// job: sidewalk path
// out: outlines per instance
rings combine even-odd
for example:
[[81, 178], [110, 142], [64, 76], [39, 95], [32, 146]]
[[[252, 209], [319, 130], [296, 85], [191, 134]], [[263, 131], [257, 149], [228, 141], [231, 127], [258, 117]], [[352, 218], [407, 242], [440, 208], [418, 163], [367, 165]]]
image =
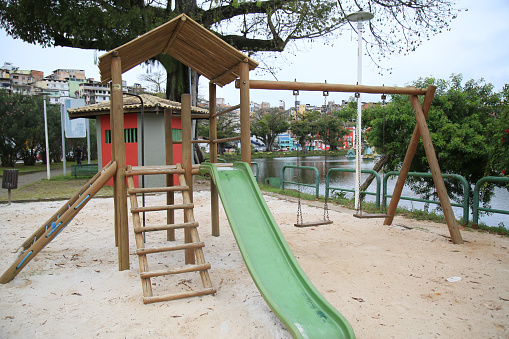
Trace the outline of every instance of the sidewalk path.
[[[18, 179], [18, 188], [32, 183], [47, 178], [47, 172], [45, 171], [41, 171], [39, 172], [27, 174], [21, 175], [23, 174], [19, 174]], [[60, 169], [52, 169], [50, 173], [51, 177], [63, 174], [63, 168], [58, 168]], [[0, 188], [0, 197], [5, 196], [3, 195], [7, 196], [8, 192], [8, 189], [6, 189]], [[69, 166], [67, 169], [67, 173], [70, 173], [71, 169]]]

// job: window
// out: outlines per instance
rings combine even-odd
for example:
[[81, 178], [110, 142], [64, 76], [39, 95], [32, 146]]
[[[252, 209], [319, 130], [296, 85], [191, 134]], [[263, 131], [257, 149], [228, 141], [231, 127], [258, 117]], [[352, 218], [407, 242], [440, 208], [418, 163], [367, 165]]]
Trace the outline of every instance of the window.
[[182, 141], [182, 130], [180, 129], [172, 129], [172, 140], [175, 141]]
[[[137, 128], [133, 128], [129, 129], [125, 129], [124, 132], [124, 142], [127, 143], [136, 143], [137, 141]], [[107, 144], [111, 144], [111, 130], [105, 130], [105, 143]]]
[[125, 129], [125, 138], [124, 138], [126, 143], [133, 143], [137, 142], [137, 128], [133, 128], [129, 129]]

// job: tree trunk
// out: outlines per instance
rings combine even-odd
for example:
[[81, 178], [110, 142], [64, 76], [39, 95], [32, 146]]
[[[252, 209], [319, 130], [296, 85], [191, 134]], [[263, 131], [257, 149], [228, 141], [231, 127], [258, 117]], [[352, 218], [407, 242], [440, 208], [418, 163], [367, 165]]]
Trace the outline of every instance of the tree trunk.
[[[373, 170], [378, 173], [382, 170], [385, 164], [388, 160], [388, 155], [384, 154], [375, 164], [373, 167]], [[366, 191], [371, 184], [374, 179], [375, 179], [375, 175], [374, 174], [370, 174], [363, 184], [359, 187], [361, 192]], [[361, 199], [363, 200], [365, 196], [364, 194], [361, 194]]]

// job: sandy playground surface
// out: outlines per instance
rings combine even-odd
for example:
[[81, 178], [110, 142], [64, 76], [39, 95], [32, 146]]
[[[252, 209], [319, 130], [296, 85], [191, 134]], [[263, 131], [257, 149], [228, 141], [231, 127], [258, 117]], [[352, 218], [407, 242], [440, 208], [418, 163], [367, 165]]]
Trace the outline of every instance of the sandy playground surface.
[[[335, 207], [330, 211], [331, 225], [309, 228], [295, 228], [297, 204], [274, 195], [264, 195], [295, 256], [310, 279], [327, 300], [349, 320], [358, 338], [509, 338], [509, 238], [463, 230], [464, 246], [449, 243], [447, 225], [396, 218], [393, 227], [383, 226], [382, 219], [355, 219], [348, 210]], [[56, 238], [11, 282], [0, 286], [0, 338], [267, 338], [289, 338], [290, 334], [265, 303], [252, 281], [239, 252], [225, 216], [221, 208], [221, 237], [210, 236], [209, 191], [195, 191], [195, 217], [200, 224], [200, 239], [205, 242], [205, 259], [213, 265], [209, 271], [213, 284], [219, 291], [214, 295], [144, 305], [133, 233], [130, 234], [131, 270], [118, 272], [117, 253], [114, 243], [112, 199], [94, 199], [77, 215], [72, 223]], [[63, 202], [44, 202], [6, 205], [0, 205], [1, 224], [0, 269], [2, 274], [15, 260], [17, 247], [61, 206]], [[155, 295], [202, 287], [197, 273], [152, 279]], [[320, 220], [324, 210], [303, 204], [304, 221]], [[154, 258], [164, 265], [179, 267], [184, 253], [178, 250], [176, 255]], [[164, 204], [164, 196], [147, 196], [147, 205]], [[147, 213], [147, 224], [163, 216]], [[459, 281], [449, 282], [447, 278], [460, 277]], [[182, 241], [182, 232], [177, 232], [177, 240]], [[155, 262], [149, 256], [149, 267]]]

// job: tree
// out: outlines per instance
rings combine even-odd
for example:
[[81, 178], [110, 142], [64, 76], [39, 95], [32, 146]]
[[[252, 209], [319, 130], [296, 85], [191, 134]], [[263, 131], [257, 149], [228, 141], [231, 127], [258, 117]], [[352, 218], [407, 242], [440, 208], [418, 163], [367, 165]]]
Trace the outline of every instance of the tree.
[[313, 140], [319, 132], [318, 123], [321, 116], [320, 112], [316, 111], [307, 111], [302, 114], [297, 113], [297, 118], [290, 123], [290, 129], [293, 135], [296, 137], [304, 152], [308, 152], [305, 146], [307, 141]]
[[[223, 139], [233, 137], [240, 135], [240, 120], [238, 112], [233, 111], [225, 114], [219, 115], [217, 118], [217, 139]], [[209, 125], [208, 120], [198, 120], [198, 131], [199, 135], [205, 139], [209, 139]], [[218, 153], [223, 154], [226, 144], [224, 143], [218, 143]], [[219, 112], [223, 109], [219, 106], [217, 106], [217, 112]]]
[[[45, 46], [58, 46], [100, 50], [108, 50], [123, 44], [184, 12], [239, 50], [255, 53], [267, 51], [280, 52], [299, 40], [331, 42], [341, 33], [341, 28], [348, 23], [345, 15], [363, 9], [371, 11], [377, 19], [368, 22], [367, 49], [373, 60], [394, 53], [406, 53], [414, 50], [422, 41], [448, 28], [449, 23], [458, 13], [451, 0], [418, 0], [408, 1], [388, 0], [381, 2], [377, 0], [308, 1], [298, 0], [207, 0], [198, 2], [194, 0], [158, 1], [128, 0], [124, 1], [111, 0], [94, 1], [64, 0], [0, 0], [0, 26], [15, 38]], [[187, 69], [170, 57], [160, 55], [155, 58], [163, 65], [168, 73], [167, 88], [168, 98], [175, 101], [175, 90], [187, 90]], [[194, 88], [197, 92], [197, 74], [193, 74]]]
[[[499, 173], [504, 176], [509, 176], [509, 85], [506, 84], [501, 92], [503, 104], [499, 112], [494, 116], [493, 131], [493, 135], [491, 143], [493, 146], [493, 150], [490, 157], [490, 163], [495, 175]], [[509, 184], [505, 186], [509, 191]]]
[[[472, 187], [481, 177], [494, 174], [490, 161], [494, 152], [492, 141], [494, 137], [493, 125], [502, 105], [500, 94], [493, 91], [493, 85], [485, 83], [483, 79], [479, 81], [469, 80], [463, 85], [462, 75], [452, 75], [449, 81], [430, 78], [421, 79], [413, 83], [415, 87], [426, 87], [430, 84], [438, 86], [428, 115], [427, 122], [442, 173], [453, 173], [463, 175]], [[407, 96], [393, 95], [390, 103], [385, 108], [385, 138], [383, 124], [384, 108], [379, 105], [363, 110], [363, 125], [372, 128], [367, 135], [368, 141], [379, 149], [386, 149], [388, 159], [386, 170], [398, 170], [404, 157], [416, 123], [414, 113]], [[425, 197], [437, 199], [437, 194], [434, 190], [434, 184], [432, 178], [421, 178], [409, 177], [407, 180], [413, 191]], [[422, 172], [429, 172], [429, 167], [422, 141], [418, 147], [409, 171]], [[446, 187], [453, 201], [462, 201], [463, 191], [459, 182], [446, 180]], [[481, 198], [484, 204], [488, 203], [493, 193], [493, 185], [486, 185], [481, 193]]]
[[147, 73], [149, 72], [145, 73], [139, 75], [139, 80], [145, 82], [149, 84], [148, 89], [148, 91], [152, 93], [157, 94], [165, 92], [165, 88], [163, 84], [166, 82], [166, 75], [162, 72], [158, 70], [158, 71]]
[[317, 120], [318, 134], [322, 137], [320, 137], [325, 143], [329, 145], [331, 150], [334, 150], [338, 148], [340, 141], [345, 136], [349, 134], [349, 131], [344, 128], [344, 121], [338, 117], [333, 115], [322, 116]]
[[334, 116], [338, 117], [341, 120], [345, 122], [345, 124], [349, 122], [350, 121], [355, 121], [357, 113], [357, 101], [355, 98], [351, 97], [347, 104], [340, 110], [334, 111], [332, 112]]
[[16, 93], [11, 95], [4, 91], [0, 91], [0, 151], [2, 166], [10, 167], [14, 167], [19, 155], [26, 165], [34, 165], [36, 160], [36, 154], [40, 150], [41, 140], [44, 140], [44, 130], [40, 128], [43, 124], [43, 111], [42, 98], [38, 97], [28, 96]]
[[251, 133], [256, 136], [264, 142], [267, 151], [272, 151], [272, 147], [277, 135], [288, 130], [289, 126], [287, 112], [277, 108], [271, 108], [267, 110], [259, 110], [254, 114], [254, 118], [251, 124]]

